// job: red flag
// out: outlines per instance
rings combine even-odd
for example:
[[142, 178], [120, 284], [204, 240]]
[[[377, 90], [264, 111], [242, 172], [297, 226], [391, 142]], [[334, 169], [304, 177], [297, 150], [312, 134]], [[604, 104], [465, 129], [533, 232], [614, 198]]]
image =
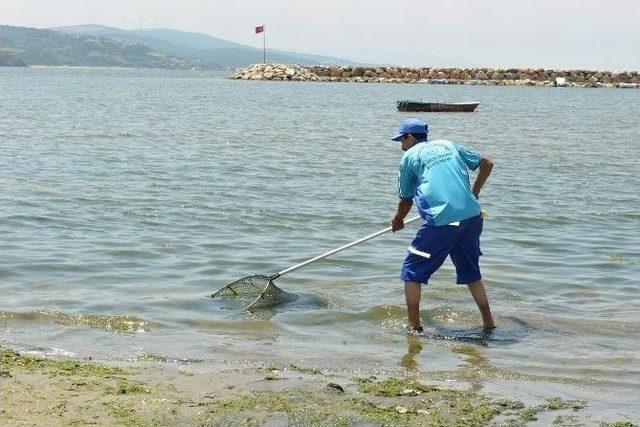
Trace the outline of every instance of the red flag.
[[256, 26], [255, 29], [255, 34], [258, 34], [263, 32], [264, 30], [264, 25], [260, 26]]

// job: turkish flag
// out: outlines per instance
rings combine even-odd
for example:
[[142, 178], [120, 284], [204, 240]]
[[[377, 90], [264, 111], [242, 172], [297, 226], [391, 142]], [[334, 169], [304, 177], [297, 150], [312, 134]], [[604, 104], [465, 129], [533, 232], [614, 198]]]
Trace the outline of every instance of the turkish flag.
[[264, 25], [260, 26], [256, 26], [255, 29], [255, 34], [258, 34], [263, 32], [264, 30]]

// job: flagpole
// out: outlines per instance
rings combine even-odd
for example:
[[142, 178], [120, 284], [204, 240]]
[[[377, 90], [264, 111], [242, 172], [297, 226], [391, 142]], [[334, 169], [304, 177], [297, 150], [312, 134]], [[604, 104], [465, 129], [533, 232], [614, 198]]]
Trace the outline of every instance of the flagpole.
[[266, 26], [263, 22], [263, 63], [266, 63]]

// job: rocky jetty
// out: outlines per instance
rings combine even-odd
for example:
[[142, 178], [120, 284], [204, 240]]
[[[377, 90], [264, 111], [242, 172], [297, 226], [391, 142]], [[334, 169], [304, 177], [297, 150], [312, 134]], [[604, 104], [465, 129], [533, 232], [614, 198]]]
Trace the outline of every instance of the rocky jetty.
[[438, 68], [422, 67], [418, 68], [382, 66], [378, 67], [360, 66], [308, 66], [277, 64], [254, 64], [238, 70], [231, 77], [232, 79], [251, 80], [341, 82], [378, 83], [418, 83], [484, 85], [510, 85], [553, 86], [557, 78], [564, 78], [569, 86], [586, 87], [627, 87], [640, 86], [640, 73], [636, 71], [622, 72], [579, 70], [519, 69], [467, 68]]

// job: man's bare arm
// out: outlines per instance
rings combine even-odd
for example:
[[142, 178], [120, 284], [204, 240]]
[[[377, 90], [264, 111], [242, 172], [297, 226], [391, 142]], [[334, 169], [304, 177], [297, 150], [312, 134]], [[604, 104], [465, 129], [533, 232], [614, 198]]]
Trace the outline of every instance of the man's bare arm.
[[413, 201], [412, 199], [401, 199], [398, 204], [397, 212], [395, 216], [392, 220], [390, 224], [393, 232], [399, 231], [404, 228], [404, 219], [410, 211], [412, 207]]
[[478, 198], [481, 190], [483, 187], [493, 168], [493, 162], [489, 158], [485, 157], [481, 157], [479, 168], [479, 172], [475, 181], [472, 191], [475, 197]]

